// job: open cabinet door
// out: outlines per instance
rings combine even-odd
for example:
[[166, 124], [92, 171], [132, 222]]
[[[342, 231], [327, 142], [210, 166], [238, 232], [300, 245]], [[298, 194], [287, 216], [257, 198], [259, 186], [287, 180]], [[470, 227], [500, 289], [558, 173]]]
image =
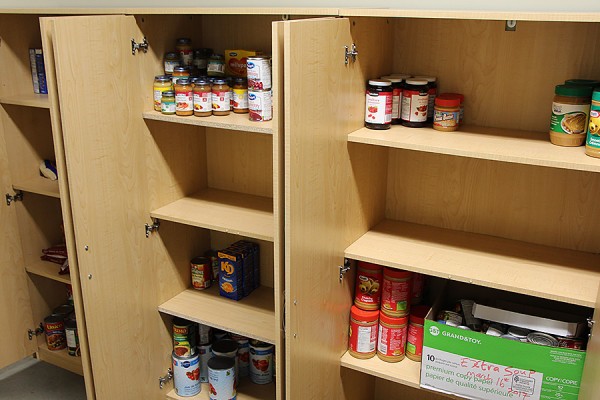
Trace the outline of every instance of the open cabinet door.
[[[598, 391], [600, 379], [600, 327], [594, 327], [587, 346], [585, 363], [579, 395], [579, 399], [584, 400], [594, 400], [598, 398]], [[600, 286], [599, 288], [598, 297], [594, 313], [593, 320], [598, 322], [600, 319]]]
[[[340, 358], [347, 349], [349, 314], [353, 292], [353, 271], [341, 280], [339, 266], [344, 264], [344, 249], [383, 217], [383, 202], [374, 202], [377, 193], [384, 193], [386, 156], [373, 146], [356, 149], [347, 144], [347, 134], [363, 126], [365, 78], [386, 73], [381, 50], [387, 41], [385, 20], [362, 20], [355, 24], [345, 17], [286, 21], [284, 30], [285, 124], [285, 263], [286, 295], [286, 391], [288, 399], [367, 399], [373, 397], [373, 377], [340, 367]], [[351, 47], [354, 41], [360, 54], [357, 60], [344, 64], [345, 46]], [[353, 39], [354, 27], [364, 33], [361, 43]], [[363, 171], [376, 171], [381, 179], [368, 179]]]
[[146, 162], [146, 130], [142, 117], [143, 100], [142, 93], [148, 87], [140, 85], [139, 72], [145, 53], [132, 54], [131, 39], [141, 41], [143, 37], [133, 16], [95, 16], [91, 17], [67, 17], [54, 19], [52, 33], [63, 135], [81, 284], [96, 397], [100, 399], [165, 399], [165, 392], [160, 390], [157, 378], [164, 375], [169, 364], [170, 346], [167, 330], [157, 310], [160, 299], [158, 263], [152, 253], [151, 240], [144, 236], [144, 223], [149, 222], [148, 181]]

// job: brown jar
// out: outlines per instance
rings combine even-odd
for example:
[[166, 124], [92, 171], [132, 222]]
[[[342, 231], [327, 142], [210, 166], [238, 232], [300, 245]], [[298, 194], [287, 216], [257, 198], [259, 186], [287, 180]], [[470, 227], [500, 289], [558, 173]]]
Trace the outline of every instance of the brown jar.
[[247, 79], [240, 77], [235, 78], [233, 89], [233, 109], [234, 113], [242, 114], [249, 112], [248, 99], [248, 88]]
[[206, 117], [212, 115], [212, 92], [211, 85], [209, 81], [205, 79], [195, 79], [195, 85], [193, 89], [194, 115], [198, 117]]
[[176, 115], [181, 116], [190, 116], [194, 114], [193, 107], [193, 90], [192, 85], [189, 79], [185, 78], [180, 78], [175, 85], [176, 105]]
[[217, 79], [213, 82], [212, 91], [212, 111], [213, 115], [218, 116], [225, 116], [230, 114], [231, 106], [231, 94], [229, 86], [224, 79]]

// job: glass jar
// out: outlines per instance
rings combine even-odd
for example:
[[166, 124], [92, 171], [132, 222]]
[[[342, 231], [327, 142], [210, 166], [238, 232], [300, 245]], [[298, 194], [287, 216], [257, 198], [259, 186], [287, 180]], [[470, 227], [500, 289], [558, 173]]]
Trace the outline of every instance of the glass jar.
[[212, 115], [212, 94], [211, 85], [209, 81], [201, 78], [197, 78], [195, 82], [193, 90], [194, 108], [194, 115], [198, 117], [206, 117]]
[[185, 78], [180, 78], [175, 85], [176, 105], [176, 115], [181, 116], [188, 116], [193, 115], [193, 90], [192, 85], [189, 79]]
[[414, 79], [425, 80], [427, 81], [428, 91], [428, 106], [427, 121], [432, 123], [433, 119], [434, 107], [435, 103], [435, 99], [437, 95], [437, 78], [430, 76], [415, 76]]
[[427, 80], [412, 79], [407, 79], [403, 90], [401, 115], [402, 125], [409, 127], [424, 127], [426, 124], [428, 112], [429, 94], [429, 89]]
[[393, 95], [392, 82], [385, 80], [373, 79], [375, 80], [369, 80], [366, 92], [365, 113], [365, 125], [368, 129], [381, 130], [389, 129], [391, 126], [392, 117]]
[[392, 124], [400, 124], [401, 122], [400, 116], [401, 106], [401, 102], [403, 82], [403, 78], [399, 77], [387, 76], [382, 76], [381, 79], [385, 80], [389, 80], [392, 84]]
[[225, 74], [225, 66], [224, 57], [220, 55], [213, 55], [208, 59], [207, 70], [207, 75], [215, 77], [223, 77]]
[[600, 87], [597, 87], [594, 91], [592, 97], [590, 115], [587, 133], [586, 148], [585, 152], [589, 156], [600, 158]]
[[216, 79], [213, 84], [212, 89], [212, 103], [213, 115], [220, 116], [225, 116], [230, 114], [231, 106], [231, 99], [230, 101], [231, 94], [229, 85], [227, 85], [226, 81], [222, 79]]
[[193, 59], [193, 65], [197, 72], [201, 75], [206, 75], [207, 69], [208, 60], [213, 51], [208, 48], [201, 48], [199, 49], [195, 49]]
[[573, 147], [582, 145], [585, 141], [588, 124], [591, 102], [592, 88], [588, 86], [558, 85], [555, 88], [555, 95], [552, 106], [552, 111], [550, 129], [550, 139], [553, 144], [562, 146]]
[[192, 42], [190, 38], [178, 38], [176, 44], [176, 49], [179, 55], [181, 64], [183, 66], [193, 66], [193, 55]]
[[179, 67], [175, 67], [172, 76], [172, 82], [174, 86], [176, 84], [178, 79], [183, 78], [189, 78], [190, 76], [190, 72], [189, 68], [180, 66]]
[[448, 132], [457, 130], [459, 126], [460, 116], [460, 99], [457, 95], [443, 93], [435, 99], [434, 113], [433, 128], [436, 130]]
[[168, 90], [172, 90], [172, 84], [169, 76], [163, 75], [156, 75], [154, 81], [153, 88], [154, 110], [160, 112], [161, 110], [161, 101], [163, 92]]
[[234, 79], [233, 94], [233, 109], [234, 113], [242, 114], [249, 112], [248, 99], [248, 88], [247, 79], [239, 77]]
[[173, 90], [169, 90], [162, 93], [161, 104], [161, 110], [162, 114], [169, 115], [174, 115], [176, 112], [176, 108], [175, 93]]
[[169, 52], [165, 54], [164, 59], [164, 69], [165, 75], [172, 75], [175, 67], [181, 66], [180, 65], [180, 58], [178, 53], [174, 52]]

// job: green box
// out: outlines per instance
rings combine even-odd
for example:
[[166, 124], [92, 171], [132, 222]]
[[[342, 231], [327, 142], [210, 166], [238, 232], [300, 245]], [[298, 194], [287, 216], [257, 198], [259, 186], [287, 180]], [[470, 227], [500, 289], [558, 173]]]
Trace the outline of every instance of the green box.
[[585, 358], [585, 351], [548, 347], [505, 339], [442, 324], [432, 320], [430, 316], [438, 314], [432, 311], [425, 321], [421, 377], [421, 386], [428, 389], [457, 395], [470, 399], [498, 400], [503, 399], [542, 399], [577, 400], [579, 391]]

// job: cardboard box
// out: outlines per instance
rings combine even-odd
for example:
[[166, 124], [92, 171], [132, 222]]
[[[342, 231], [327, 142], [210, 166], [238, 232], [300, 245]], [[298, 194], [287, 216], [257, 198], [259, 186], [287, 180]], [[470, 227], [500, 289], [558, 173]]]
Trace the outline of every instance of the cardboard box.
[[439, 307], [434, 307], [425, 320], [421, 378], [421, 387], [470, 399], [498, 400], [513, 399], [544, 399], [577, 400], [579, 392], [586, 352], [561, 348], [548, 347], [491, 336], [438, 323], [434, 319]]

